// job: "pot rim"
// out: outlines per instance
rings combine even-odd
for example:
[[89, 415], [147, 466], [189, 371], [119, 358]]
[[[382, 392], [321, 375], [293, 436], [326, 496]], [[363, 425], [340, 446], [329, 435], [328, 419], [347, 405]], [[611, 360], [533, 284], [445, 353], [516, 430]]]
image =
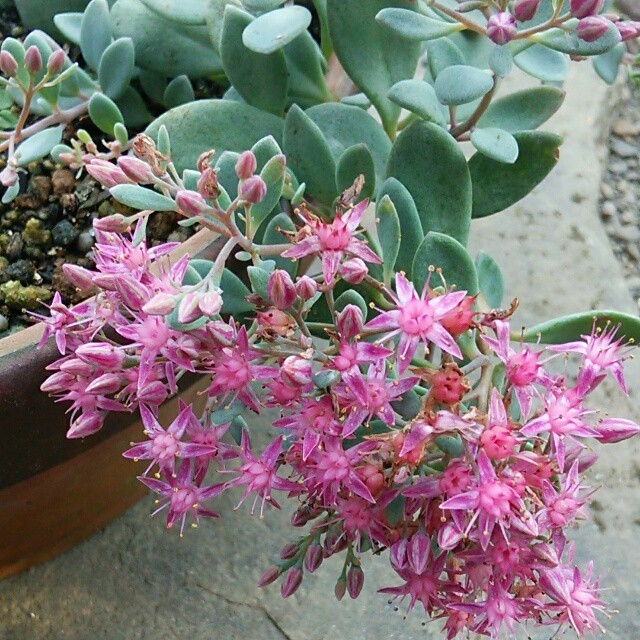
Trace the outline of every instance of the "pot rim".
[[[31, 347], [36, 348], [45, 330], [45, 322], [38, 322], [38, 323], [15, 332], [4, 338], [0, 339], [0, 362], [3, 357]], [[186, 254], [195, 255], [201, 252], [205, 249], [216, 239], [216, 235], [210, 229], [202, 229], [182, 243], [167, 256], [174, 261]]]

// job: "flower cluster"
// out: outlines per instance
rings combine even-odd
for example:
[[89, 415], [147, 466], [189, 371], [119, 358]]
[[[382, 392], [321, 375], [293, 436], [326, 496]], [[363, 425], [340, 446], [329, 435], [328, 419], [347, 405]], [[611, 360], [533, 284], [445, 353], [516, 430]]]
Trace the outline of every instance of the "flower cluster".
[[[202, 157], [195, 190], [185, 189], [166, 160], [138, 146], [139, 157], [120, 158], [115, 165], [101, 160], [93, 174], [112, 187], [112, 177], [121, 171], [128, 183], [160, 180], [182, 214], [195, 218], [227, 239], [215, 262], [171, 258], [172, 244], [148, 249], [139, 230], [149, 213], [129, 219], [113, 217], [96, 221], [95, 273], [72, 265], [65, 273], [78, 288], [95, 296], [74, 309], [54, 300], [44, 339], [53, 335], [62, 355], [42, 389], [72, 405], [69, 437], [83, 437], [99, 430], [108, 411], [140, 411], [145, 433], [124, 455], [148, 464], [140, 480], [159, 496], [157, 512], [166, 511], [167, 526], [218, 516], [212, 508], [215, 497], [236, 487], [261, 516], [282, 497], [296, 500], [291, 524], [305, 531], [282, 549], [279, 560], [261, 577], [261, 587], [281, 578], [282, 596], [287, 597], [328, 557], [341, 553], [345, 562], [335, 585], [335, 596], [357, 598], [364, 584], [362, 555], [386, 551], [398, 583], [379, 590], [413, 609], [419, 601], [428, 617], [442, 620], [447, 639], [468, 632], [494, 637], [524, 621], [587, 632], [599, 628], [597, 613], [606, 611], [591, 569], [574, 568], [566, 529], [585, 515], [584, 507], [592, 492], [581, 476], [595, 461], [590, 442], [615, 443], [640, 433], [640, 426], [627, 420], [601, 416], [586, 407], [587, 396], [610, 375], [626, 393], [622, 366], [630, 348], [614, 327], [598, 328], [576, 341], [548, 348], [513, 343], [509, 310], [488, 310], [482, 298], [443, 284], [434, 273], [420, 289], [401, 271], [383, 283], [375, 275], [381, 259], [360, 226], [368, 202], [358, 200], [357, 188], [341, 199], [334, 216], [307, 203], [290, 213], [296, 230], [282, 235], [282, 245], [256, 245], [251, 213], [268, 192], [250, 152], [238, 157], [238, 196], [224, 205], [216, 173]], [[171, 424], [159, 423], [158, 409], [194, 373], [206, 383], [201, 403], [183, 404]], [[244, 413], [267, 416], [279, 434], [262, 448], [252, 446]], [[253, 290], [237, 298], [238, 284], [223, 267], [233, 254], [252, 263], [247, 271]], [[373, 297], [370, 305], [340, 304], [345, 283], [367, 286]], [[577, 376], [566, 369], [570, 354], [580, 362]]]

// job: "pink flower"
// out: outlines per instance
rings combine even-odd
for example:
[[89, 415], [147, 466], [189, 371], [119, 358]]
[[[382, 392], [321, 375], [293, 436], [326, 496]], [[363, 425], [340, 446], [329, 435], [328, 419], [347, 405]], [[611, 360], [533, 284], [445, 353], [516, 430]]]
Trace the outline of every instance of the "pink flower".
[[298, 239], [294, 245], [282, 253], [282, 257], [298, 259], [309, 255], [320, 254], [324, 278], [327, 285], [331, 284], [336, 276], [341, 262], [345, 256], [360, 258], [366, 262], [380, 264], [381, 260], [363, 241], [355, 237], [362, 217], [369, 203], [365, 200], [343, 214], [339, 214], [330, 222], [326, 222], [308, 213], [306, 218], [300, 214], [306, 224], [297, 234]]
[[459, 305], [466, 295], [463, 290], [432, 297], [427, 296], [428, 283], [419, 297], [413, 285], [400, 273], [395, 277], [397, 296], [395, 300], [398, 308], [390, 311], [383, 312], [366, 325], [366, 329], [373, 331], [391, 331], [381, 340], [385, 341], [398, 334], [401, 336], [397, 349], [398, 356], [398, 369], [401, 374], [407, 369], [421, 341], [426, 345], [431, 342], [456, 358], [463, 358], [460, 349], [453, 338], [443, 327], [441, 321], [451, 311]]
[[559, 491], [548, 481], [544, 481], [542, 498], [546, 507], [539, 513], [538, 522], [541, 527], [553, 529], [564, 528], [576, 518], [584, 519], [588, 516], [582, 508], [588, 497], [579, 495], [582, 489], [578, 475], [578, 462], [576, 461], [572, 466]]

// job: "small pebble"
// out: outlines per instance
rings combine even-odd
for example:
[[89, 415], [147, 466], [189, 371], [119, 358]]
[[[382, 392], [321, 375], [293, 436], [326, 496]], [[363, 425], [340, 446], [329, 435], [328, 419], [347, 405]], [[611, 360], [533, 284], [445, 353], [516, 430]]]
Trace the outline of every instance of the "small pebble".
[[638, 147], [622, 140], [614, 139], [612, 143], [612, 149], [613, 153], [620, 157], [624, 158], [628, 158], [637, 157], [639, 152]]
[[95, 243], [95, 239], [91, 231], [85, 231], [80, 233], [77, 239], [77, 247], [78, 251], [82, 253], [86, 253], [90, 251]]
[[612, 187], [605, 182], [604, 181], [601, 185], [601, 191], [602, 197], [606, 200], [612, 200], [615, 196], [615, 192]]
[[67, 220], [62, 220], [55, 225], [52, 230], [51, 233], [54, 244], [60, 246], [69, 246], [78, 238], [79, 234], [78, 230]]
[[616, 215], [617, 210], [615, 205], [612, 201], [607, 201], [602, 204], [600, 212], [603, 218], [610, 218]]

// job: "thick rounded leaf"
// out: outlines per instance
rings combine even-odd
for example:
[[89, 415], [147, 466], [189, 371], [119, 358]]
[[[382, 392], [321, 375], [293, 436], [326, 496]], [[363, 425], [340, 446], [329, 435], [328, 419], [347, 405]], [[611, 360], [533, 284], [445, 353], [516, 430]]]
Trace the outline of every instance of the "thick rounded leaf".
[[147, 129], [147, 133], [155, 139], [161, 126], [166, 126], [172, 145], [172, 158], [179, 171], [196, 166], [196, 161], [202, 152], [216, 149], [215, 160], [225, 150], [241, 152], [249, 148], [264, 136], [272, 135], [279, 144], [282, 140], [283, 120], [245, 104], [222, 100], [199, 100], [173, 109], [156, 119]]
[[113, 99], [117, 99], [123, 95], [129, 84], [133, 75], [135, 62], [135, 52], [133, 42], [130, 38], [120, 38], [109, 45], [102, 55], [99, 66], [98, 77], [101, 90], [109, 97]]
[[284, 155], [277, 155], [269, 160], [261, 170], [260, 175], [267, 187], [267, 192], [265, 197], [260, 203], [254, 204], [251, 208], [252, 229], [255, 232], [271, 212], [278, 204], [282, 195], [286, 172], [286, 160]]
[[389, 196], [385, 194], [378, 202], [376, 208], [376, 223], [378, 239], [382, 253], [383, 265], [383, 275], [385, 283], [389, 283], [399, 254], [401, 242], [401, 228], [400, 221], [397, 210]]
[[91, 97], [88, 108], [88, 112], [90, 117], [93, 122], [100, 130], [109, 135], [113, 135], [114, 127], [118, 122], [124, 122], [123, 116], [117, 105], [109, 98], [103, 94], [99, 93], [95, 93]]
[[173, 200], [151, 189], [131, 184], [122, 184], [111, 187], [110, 192], [117, 201], [127, 206], [137, 210], [166, 211], [177, 211], [177, 206]]
[[259, 140], [252, 146], [251, 150], [256, 157], [257, 163], [257, 169], [261, 170], [267, 162], [275, 156], [282, 154], [282, 150], [273, 136], [266, 136]]
[[76, 45], [80, 45], [81, 31], [81, 27], [83, 14], [79, 12], [69, 12], [65, 13], [59, 13], [53, 17], [54, 24], [61, 33], [64, 39]]
[[99, 69], [100, 61], [103, 54], [112, 41], [111, 25], [107, 0], [91, 0], [84, 12], [81, 24], [80, 37], [80, 48], [83, 56], [87, 64], [95, 70]]
[[[400, 231], [401, 239], [398, 253], [395, 263], [396, 271], [411, 272], [414, 257], [418, 248], [424, 237], [424, 234], [417, 209], [414, 201], [411, 195], [404, 185], [394, 178], [388, 178], [381, 187], [377, 197], [379, 202], [388, 196], [392, 202], [397, 213], [400, 225]], [[379, 241], [382, 245], [382, 237]]]
[[452, 66], [465, 65], [466, 61], [464, 56], [459, 48], [449, 38], [443, 38], [436, 41], [427, 43], [427, 60], [432, 79], [435, 79], [446, 68]]
[[219, 182], [228, 194], [237, 195], [239, 180], [235, 169], [240, 153], [231, 151], [224, 151], [217, 160], [215, 167], [218, 171], [217, 177]]
[[376, 179], [374, 163], [366, 144], [361, 143], [347, 149], [338, 161], [336, 171], [336, 185], [339, 192], [342, 193], [352, 186], [355, 180], [361, 175], [364, 177], [365, 183], [359, 198], [361, 200], [371, 197], [375, 190]]
[[558, 344], [579, 339], [581, 335], [590, 335], [595, 322], [596, 327], [604, 329], [608, 326], [615, 326], [620, 325], [619, 335], [623, 336], [636, 342], [640, 341], [640, 318], [636, 316], [611, 310], [598, 310], [573, 314], [550, 320], [526, 329], [523, 334], [523, 339], [528, 342], [535, 342], [539, 340], [545, 344]]
[[111, 11], [111, 22], [115, 37], [131, 37], [134, 43], [136, 54], [136, 64], [143, 69], [156, 72], [168, 77], [173, 77], [185, 74], [192, 78], [200, 78], [218, 75], [222, 73], [222, 64], [220, 58], [212, 46], [207, 28], [199, 26], [190, 26], [169, 21], [150, 10], [139, 0], [117, 0]]
[[220, 52], [225, 72], [234, 87], [248, 104], [278, 115], [283, 115], [288, 89], [288, 81], [286, 61], [283, 52], [279, 51], [266, 55], [252, 51], [243, 44], [242, 37], [243, 32], [254, 20], [249, 14], [229, 4], [225, 10], [220, 45]]
[[569, 67], [568, 58], [562, 53], [548, 48], [541, 45], [534, 45], [515, 56], [514, 61], [516, 65], [523, 71], [532, 76], [546, 82], [562, 82], [566, 79]]
[[546, 177], [557, 163], [559, 158], [559, 150], [562, 140], [561, 136], [545, 132], [531, 132], [515, 133], [519, 149], [519, 158], [512, 166], [491, 159], [478, 152], [469, 160], [469, 168], [473, 185], [473, 218], [479, 218], [502, 211], [526, 196]]
[[438, 98], [444, 105], [456, 105], [468, 103], [482, 97], [492, 89], [493, 83], [491, 76], [479, 69], [465, 65], [453, 65], [442, 70], [438, 75], [435, 82], [435, 91]]
[[244, 0], [243, 4], [252, 11], [260, 12], [273, 10], [284, 4], [285, 0]]
[[240, 0], [208, 0], [206, 15], [206, 24], [210, 40], [216, 50], [219, 54], [224, 15], [227, 6], [232, 5], [240, 9], [247, 8], [252, 9], [245, 2], [244, 6]]
[[[121, 112], [125, 123], [132, 128], [141, 128], [147, 125], [153, 118], [144, 101], [136, 89], [129, 85], [121, 97], [116, 100], [116, 103]], [[114, 127], [114, 137], [116, 137], [118, 126]]]
[[390, 155], [386, 175], [394, 177], [407, 188], [416, 204], [424, 232], [436, 231], [450, 235], [464, 244], [467, 239], [470, 225], [472, 197], [469, 169], [463, 153], [458, 144], [446, 131], [434, 124], [423, 122], [415, 122], [398, 136]]
[[498, 77], [503, 78], [507, 76], [511, 71], [514, 64], [513, 55], [507, 46], [494, 45], [489, 56], [489, 66], [491, 69]]
[[[448, 287], [456, 285], [457, 289], [466, 291], [470, 295], [475, 295], [478, 291], [478, 278], [473, 261], [462, 244], [453, 238], [445, 234], [434, 232], [429, 232], [419, 247], [414, 259], [412, 273], [412, 280], [418, 290], [422, 288], [431, 272], [430, 267], [442, 270], [442, 275]], [[431, 286], [439, 286], [441, 283], [438, 274], [432, 274]]]
[[376, 17], [377, 21], [395, 34], [407, 40], [421, 42], [436, 39], [462, 30], [466, 27], [458, 23], [447, 22], [422, 15], [414, 11], [400, 8], [388, 8], [380, 11]]
[[613, 85], [617, 78], [622, 60], [626, 51], [626, 46], [621, 43], [609, 51], [593, 58], [593, 64], [594, 68], [600, 77], [609, 85]]
[[499, 266], [495, 260], [486, 252], [480, 251], [476, 259], [475, 264], [478, 277], [480, 291], [489, 305], [493, 308], [499, 308], [502, 303], [504, 295], [504, 283], [502, 274]]
[[484, 128], [498, 127], [511, 133], [536, 129], [557, 112], [564, 100], [565, 92], [558, 88], [549, 86], [539, 86], [509, 94], [493, 102], [478, 122], [478, 126]]
[[55, 146], [61, 143], [64, 126], [60, 126], [49, 128], [38, 133], [27, 139], [18, 146], [15, 151], [15, 156], [19, 166], [25, 166], [34, 161], [42, 158], [49, 154]]
[[550, 48], [570, 55], [579, 56], [591, 56], [603, 54], [610, 50], [620, 43], [621, 37], [619, 32], [614, 23], [608, 21], [608, 30], [603, 36], [592, 42], [588, 42], [579, 38], [575, 31], [566, 32], [564, 29], [553, 29], [531, 36], [531, 39]]
[[283, 147], [290, 166], [293, 172], [299, 180], [306, 183], [308, 193], [325, 204], [330, 205], [338, 194], [335, 181], [336, 169], [336, 163], [323, 133], [315, 122], [295, 104], [289, 111], [286, 117], [283, 140]]
[[150, 10], [167, 20], [187, 25], [205, 25], [206, 3], [201, 0], [141, 0]]
[[173, 108], [192, 101], [195, 99], [194, 91], [191, 83], [187, 75], [182, 75], [173, 79], [167, 86], [163, 95], [163, 102], [167, 108]]
[[222, 275], [220, 286], [224, 293], [223, 298], [223, 313], [236, 316], [252, 311], [255, 307], [245, 299], [252, 294], [244, 283], [232, 272], [225, 268]]
[[388, 91], [397, 81], [413, 77], [420, 51], [419, 42], [410, 42], [392, 33], [376, 21], [376, 16], [382, 9], [391, 8], [415, 9], [414, 3], [403, 0], [327, 0], [327, 14], [331, 38], [338, 58], [349, 75], [375, 106], [387, 131], [393, 133], [401, 110], [387, 98]]
[[324, 66], [325, 61], [317, 44], [309, 32], [305, 32], [283, 48], [289, 77], [289, 90], [288, 103], [303, 103], [311, 106], [334, 99], [326, 84]]
[[336, 163], [348, 148], [361, 143], [365, 144], [372, 156], [376, 171], [377, 180], [381, 182], [384, 177], [385, 168], [391, 148], [391, 143], [378, 122], [369, 114], [357, 107], [333, 102], [312, 107], [306, 113], [313, 122], [319, 127], [328, 143], [331, 152]]
[[307, 30], [311, 22], [312, 16], [307, 8], [297, 5], [293, 5], [262, 14], [245, 28], [242, 37], [243, 44], [249, 49], [259, 54], [269, 54], [281, 49]]
[[518, 144], [513, 135], [503, 129], [495, 128], [477, 128], [471, 134], [471, 142], [478, 151], [488, 157], [502, 163], [512, 164], [518, 159]]
[[[291, 232], [297, 231], [295, 225], [289, 216], [285, 213], [279, 213], [270, 220], [266, 228], [262, 242], [267, 245], [272, 245], [285, 244], [287, 240], [280, 230]], [[274, 259], [277, 268], [286, 270], [290, 275], [295, 276], [298, 268], [298, 263], [286, 258], [277, 255]]]
[[366, 321], [368, 309], [369, 309], [365, 300], [357, 291], [353, 289], [346, 291], [337, 297], [334, 304], [334, 308], [337, 313], [343, 310], [346, 306], [351, 304], [357, 306], [361, 311]]
[[388, 93], [389, 100], [428, 121], [432, 122], [441, 126], [445, 126], [445, 118], [442, 107], [432, 86], [426, 82], [415, 79], [403, 80], [395, 84]]

